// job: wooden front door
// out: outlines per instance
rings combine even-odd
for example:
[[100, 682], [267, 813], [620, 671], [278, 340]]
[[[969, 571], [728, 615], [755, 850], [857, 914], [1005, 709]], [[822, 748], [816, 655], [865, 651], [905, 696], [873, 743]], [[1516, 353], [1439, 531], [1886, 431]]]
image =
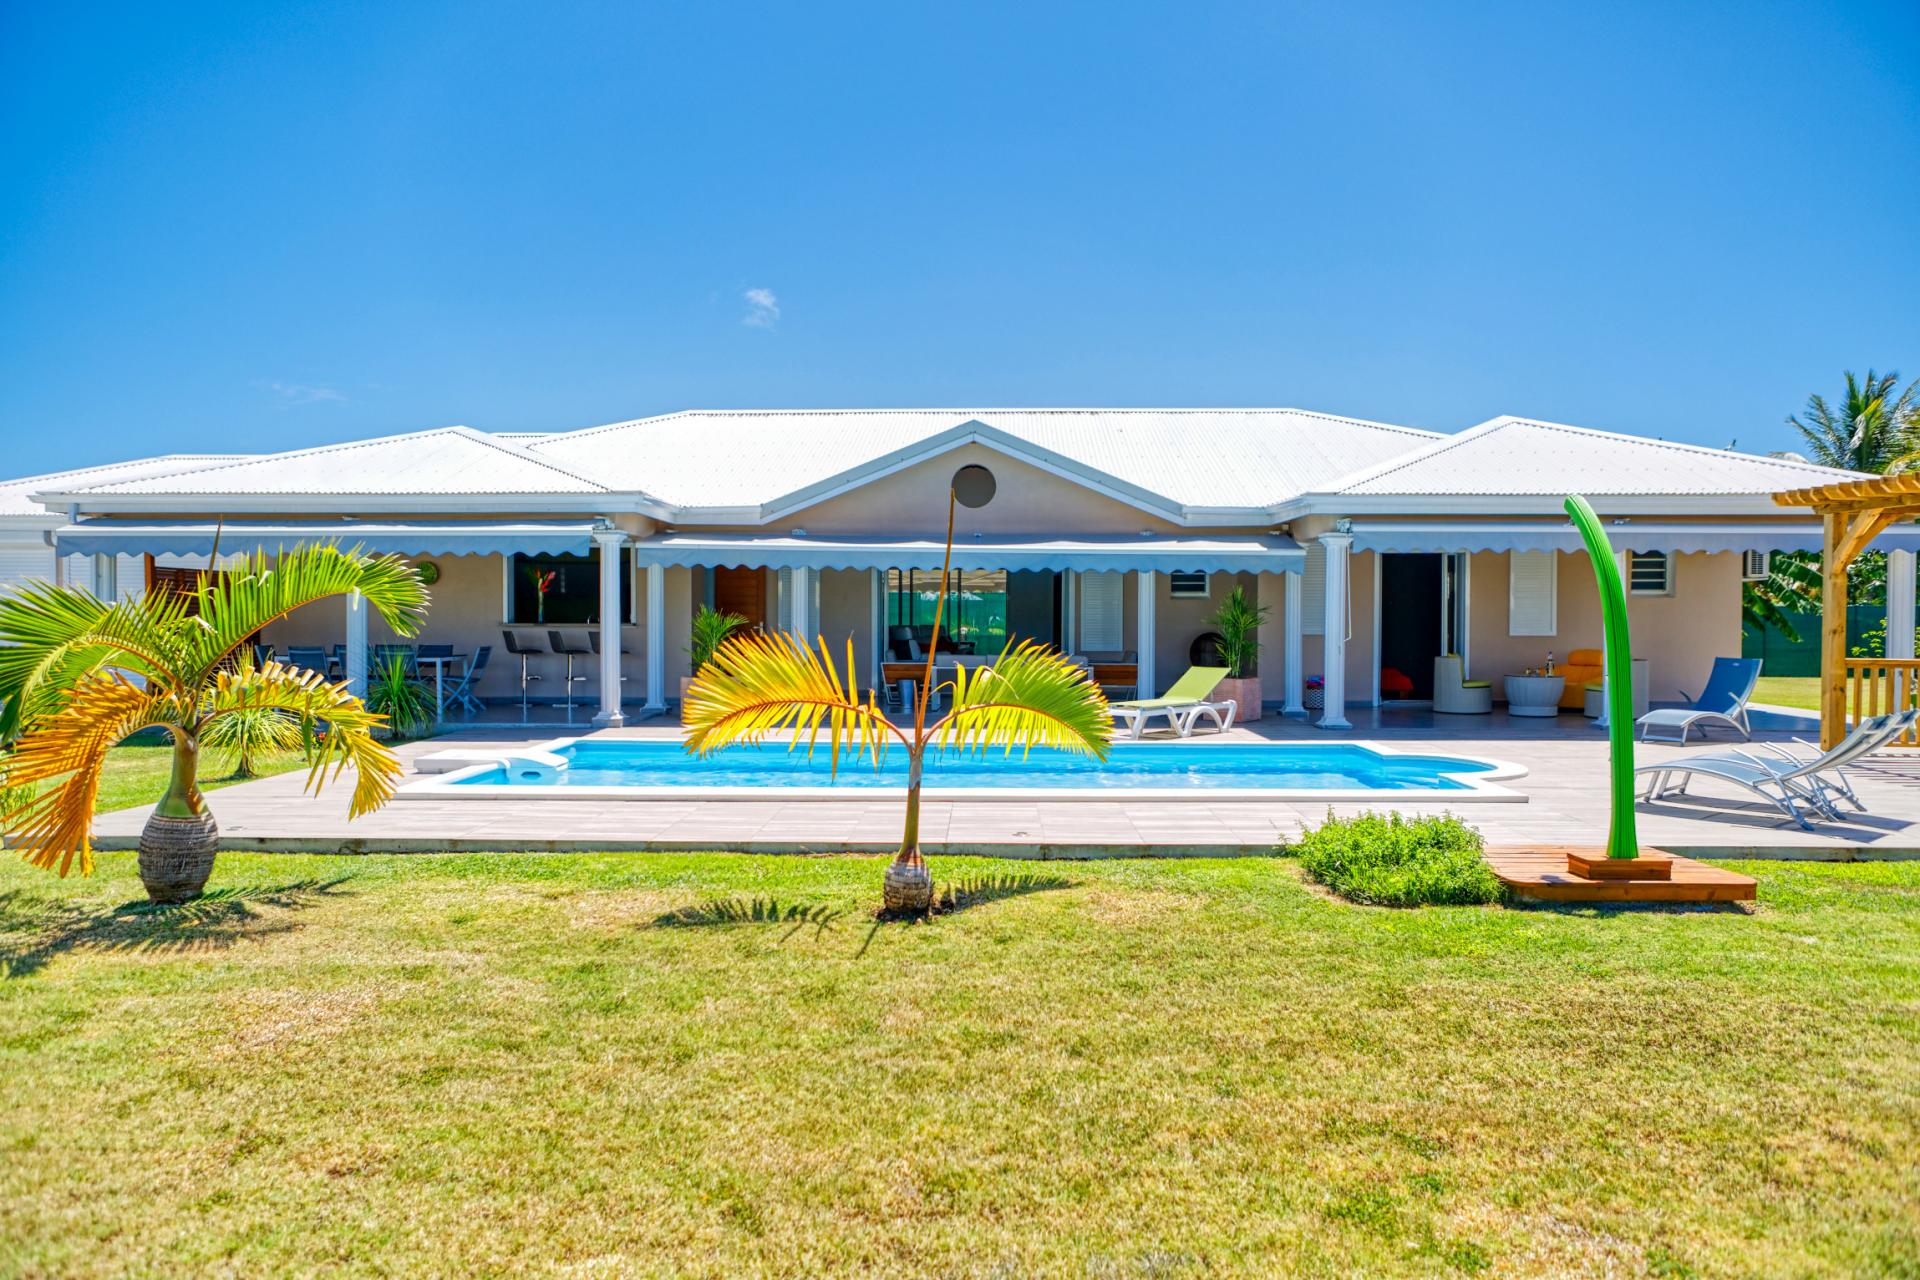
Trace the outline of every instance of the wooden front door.
[[714, 606], [719, 612], [736, 614], [745, 618], [749, 628], [763, 628], [766, 622], [767, 570], [763, 568], [720, 567], [714, 569]]

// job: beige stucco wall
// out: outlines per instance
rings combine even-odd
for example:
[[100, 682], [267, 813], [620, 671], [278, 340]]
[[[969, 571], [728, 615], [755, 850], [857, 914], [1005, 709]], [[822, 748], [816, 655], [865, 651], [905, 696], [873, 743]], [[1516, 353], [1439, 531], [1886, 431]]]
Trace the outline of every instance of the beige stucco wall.
[[[1156, 575], [1156, 596], [1155, 675], [1162, 690], [1170, 685], [1188, 668], [1191, 643], [1201, 635], [1214, 630], [1210, 620], [1236, 585], [1244, 586], [1251, 595], [1257, 593], [1257, 583], [1262, 574], [1210, 573], [1208, 580], [1209, 594], [1204, 598], [1173, 598], [1169, 575]], [[1272, 659], [1277, 663], [1279, 655], [1277, 650]]]
[[868, 570], [823, 570], [819, 576], [820, 633], [827, 643], [837, 666], [843, 662], [848, 642], [852, 643], [857, 687], [866, 688], [876, 682], [872, 659], [876, 643], [872, 625], [871, 574]]
[[[1648, 660], [1652, 699], [1678, 699], [1683, 689], [1697, 695], [1715, 656], [1737, 656], [1740, 651], [1740, 557], [1731, 553], [1689, 553], [1675, 556], [1673, 595], [1662, 596], [1631, 595], [1628, 599], [1628, 617], [1634, 655]], [[1469, 570], [1470, 613], [1469, 658], [1473, 677], [1492, 680], [1495, 699], [1504, 697], [1503, 674], [1542, 664], [1550, 649], [1559, 661], [1572, 649], [1602, 647], [1602, 630], [1597, 587], [1585, 553], [1558, 554], [1556, 635], [1515, 637], [1508, 634], [1510, 582], [1507, 553], [1474, 553]]]
[[873, 481], [859, 489], [816, 504], [780, 520], [776, 526], [782, 534], [801, 526], [811, 534], [903, 533], [936, 538], [944, 536], [950, 478], [964, 465], [981, 465], [993, 472], [997, 483], [995, 498], [984, 507], [956, 509], [956, 536], [963, 539], [971, 532], [1060, 534], [1091, 533], [1126, 534], [1141, 530], [1174, 531], [1176, 526], [1127, 503], [1113, 499], [980, 444], [970, 444]]

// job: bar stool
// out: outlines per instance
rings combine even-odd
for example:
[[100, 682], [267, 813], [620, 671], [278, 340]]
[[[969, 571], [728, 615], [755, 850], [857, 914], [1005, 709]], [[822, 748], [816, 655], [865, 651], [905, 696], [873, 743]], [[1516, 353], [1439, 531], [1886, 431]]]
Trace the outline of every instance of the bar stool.
[[505, 647], [509, 653], [520, 658], [520, 685], [522, 696], [523, 722], [528, 718], [528, 682], [543, 679], [538, 673], [529, 674], [528, 661], [530, 656], [542, 655], [546, 652], [536, 644], [530, 646], [522, 645], [512, 630], [503, 630], [502, 634]]
[[566, 657], [566, 704], [567, 718], [570, 723], [574, 704], [572, 687], [575, 682], [585, 682], [588, 677], [583, 674], [577, 676], [574, 672], [574, 658], [593, 656], [593, 650], [579, 644], [577, 640], [570, 641], [557, 630], [549, 630], [548, 635], [552, 653]]

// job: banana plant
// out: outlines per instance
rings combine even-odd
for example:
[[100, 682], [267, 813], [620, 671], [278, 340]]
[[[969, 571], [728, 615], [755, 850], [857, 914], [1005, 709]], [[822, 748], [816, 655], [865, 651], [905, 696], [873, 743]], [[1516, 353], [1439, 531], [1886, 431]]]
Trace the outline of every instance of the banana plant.
[[350, 765], [356, 772], [350, 815], [368, 813], [390, 798], [402, 768], [373, 734], [384, 721], [343, 685], [272, 661], [254, 670], [236, 655], [257, 631], [315, 600], [357, 592], [401, 635], [414, 634], [425, 616], [428, 594], [412, 567], [395, 556], [368, 556], [321, 544], [246, 558], [229, 571], [204, 577], [192, 593], [159, 591], [111, 604], [82, 589], [40, 583], [0, 600], [0, 735], [18, 736], [6, 761], [0, 828], [29, 863], [62, 874], [92, 871], [91, 822], [110, 747], [138, 732], [158, 728], [172, 741], [171, 778], [140, 838], [140, 873], [152, 900], [178, 903], [199, 895], [211, 873], [219, 830], [197, 786], [202, 746], [222, 721], [280, 712], [303, 724], [323, 723], [329, 730], [309, 763], [308, 788], [315, 791]]
[[836, 778], [843, 754], [870, 760], [877, 770], [893, 745], [907, 752], [907, 788], [902, 842], [883, 879], [883, 906], [892, 913], [923, 913], [931, 908], [932, 881], [919, 844], [923, 769], [929, 750], [976, 750], [1051, 747], [1106, 758], [1113, 724], [1104, 695], [1083, 669], [1050, 648], [1027, 641], [1011, 644], [987, 667], [954, 670], [948, 713], [929, 725], [927, 715], [952, 554], [954, 499], [950, 490], [942, 589], [909, 726], [894, 725], [871, 690], [863, 695], [856, 686], [853, 641], [847, 640], [843, 677], [823, 636], [813, 643], [793, 634], [737, 634], [722, 642], [689, 686], [683, 709], [686, 750], [702, 756], [734, 744], [758, 745], [776, 732], [791, 731], [793, 749], [814, 750], [825, 732], [831, 772]]

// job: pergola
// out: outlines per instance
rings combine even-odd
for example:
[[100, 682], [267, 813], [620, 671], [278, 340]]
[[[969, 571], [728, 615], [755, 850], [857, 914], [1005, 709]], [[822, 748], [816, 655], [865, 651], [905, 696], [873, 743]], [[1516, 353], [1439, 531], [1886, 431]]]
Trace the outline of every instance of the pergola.
[[[1847, 569], [1872, 540], [1896, 521], [1920, 515], [1920, 471], [1775, 493], [1774, 498], [1779, 505], [1811, 508], [1823, 519], [1821, 685], [1821, 739], [1823, 747], [1831, 747], [1845, 735], [1847, 716]], [[1910, 660], [1875, 660], [1871, 665], [1884, 669], [1891, 682], [1884, 710], [1894, 710], [1912, 697], [1915, 664]], [[1892, 637], [1891, 618], [1911, 615], [1910, 611], [1890, 610], [1889, 641]], [[1889, 605], [1894, 599], [1893, 574], [1889, 574]], [[1877, 703], [1880, 693], [1877, 686], [1872, 693]], [[1896, 677], [1904, 669], [1905, 680]]]

